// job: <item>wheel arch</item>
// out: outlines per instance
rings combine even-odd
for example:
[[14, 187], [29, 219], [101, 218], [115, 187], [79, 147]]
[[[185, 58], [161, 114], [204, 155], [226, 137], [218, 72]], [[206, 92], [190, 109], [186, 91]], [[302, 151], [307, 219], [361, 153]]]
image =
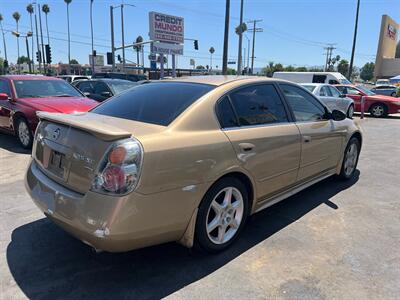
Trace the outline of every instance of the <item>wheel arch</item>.
[[383, 102], [379, 101], [376, 101], [372, 103], [369, 106], [368, 111], [370, 112], [373, 106], [374, 107], [376, 105], [381, 105], [386, 109], [386, 113], [387, 112], [389, 108], [387, 104]]
[[16, 135], [16, 132], [15, 132], [18, 119], [22, 118], [28, 121], [27, 118], [24, 113], [23, 113], [19, 111], [15, 112], [12, 116], [12, 122], [13, 130], [15, 133]]

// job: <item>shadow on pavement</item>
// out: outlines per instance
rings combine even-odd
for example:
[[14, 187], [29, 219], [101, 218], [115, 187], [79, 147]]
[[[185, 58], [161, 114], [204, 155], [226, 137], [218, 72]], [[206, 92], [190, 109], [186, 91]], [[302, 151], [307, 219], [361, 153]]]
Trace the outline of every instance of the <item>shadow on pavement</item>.
[[171, 243], [119, 254], [105, 253], [95, 254], [91, 248], [71, 237], [48, 220], [43, 219], [21, 226], [13, 231], [12, 240], [7, 249], [7, 262], [15, 281], [29, 299], [48, 298], [103, 298], [158, 299], [166, 296], [212, 273], [254, 246], [276, 233], [320, 205], [325, 204], [334, 209], [341, 209], [330, 200], [333, 196], [350, 187], [358, 181], [359, 170], [356, 175], [350, 182], [337, 181], [333, 178], [327, 179], [255, 215], [250, 219], [241, 236], [226, 252], [213, 255], [204, 255], [193, 253], [175, 243]]
[[8, 151], [16, 153], [25, 154], [29, 154], [31, 153], [31, 149], [25, 149], [20, 145], [17, 137], [0, 132], [0, 148], [2, 148]]

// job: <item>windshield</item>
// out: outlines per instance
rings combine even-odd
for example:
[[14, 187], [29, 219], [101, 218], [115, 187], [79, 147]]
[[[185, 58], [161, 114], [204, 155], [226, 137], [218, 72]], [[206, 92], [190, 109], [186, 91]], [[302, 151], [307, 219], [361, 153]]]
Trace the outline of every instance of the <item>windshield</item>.
[[65, 81], [61, 80], [12, 80], [15, 87], [17, 98], [34, 98], [49, 97], [53, 96], [57, 97], [81, 97], [82, 95], [73, 87]]
[[204, 84], [200, 84], [177, 82], [159, 82], [149, 84], [139, 85], [126, 92], [111, 98], [94, 108], [91, 112], [104, 115], [125, 119], [160, 125], [167, 126], [177, 117], [193, 103], [202, 96], [213, 89], [214, 86]]
[[310, 85], [302, 85], [302, 86], [311, 92], [313, 92], [315, 90], [316, 86]]
[[375, 95], [375, 93], [366, 88], [362, 86], [357, 86], [358, 89], [361, 90], [361, 91], [369, 96], [371, 96]]
[[116, 95], [121, 93], [126, 90], [136, 86], [138, 85], [137, 83], [129, 81], [110, 81], [109, 84], [114, 91], [115, 96]]
[[351, 84], [351, 82], [347, 79], [339, 79], [340, 84]]

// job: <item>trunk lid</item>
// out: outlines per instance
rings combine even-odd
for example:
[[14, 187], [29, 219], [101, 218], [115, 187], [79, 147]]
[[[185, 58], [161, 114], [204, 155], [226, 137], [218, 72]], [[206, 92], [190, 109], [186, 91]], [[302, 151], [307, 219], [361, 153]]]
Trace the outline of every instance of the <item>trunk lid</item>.
[[35, 141], [32, 154], [34, 159], [45, 174], [60, 184], [77, 192], [84, 194], [90, 189], [95, 172], [98, 166], [102, 161], [106, 152], [115, 141], [133, 136], [138, 140], [145, 135], [154, 134], [166, 129], [165, 127], [151, 124], [127, 120], [91, 113], [73, 114], [69, 115], [56, 113], [47, 113], [41, 112], [37, 114], [41, 121], [40, 125], [37, 129]]

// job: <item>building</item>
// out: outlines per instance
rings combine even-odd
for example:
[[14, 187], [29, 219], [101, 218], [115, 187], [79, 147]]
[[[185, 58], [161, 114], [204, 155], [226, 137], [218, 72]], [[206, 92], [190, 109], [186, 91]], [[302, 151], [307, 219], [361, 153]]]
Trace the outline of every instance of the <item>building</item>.
[[376, 78], [389, 78], [400, 74], [400, 58], [396, 58], [396, 48], [398, 40], [399, 25], [390, 17], [387, 15], [383, 15], [382, 18], [381, 25], [380, 34], [377, 53], [376, 57], [375, 68], [374, 74]]

